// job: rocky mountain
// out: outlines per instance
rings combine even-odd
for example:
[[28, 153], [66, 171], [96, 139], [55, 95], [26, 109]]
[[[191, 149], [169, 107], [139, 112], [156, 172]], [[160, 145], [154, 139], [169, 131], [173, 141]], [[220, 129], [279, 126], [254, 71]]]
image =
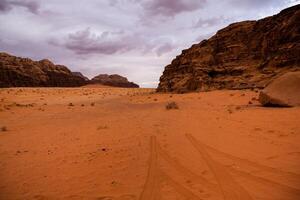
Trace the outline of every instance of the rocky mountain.
[[84, 80], [88, 82], [89, 80], [89, 78], [88, 78], [81, 73], [82, 72], [72, 72], [73, 75], [83, 78]]
[[211, 38], [194, 45], [190, 48], [182, 51], [182, 54], [176, 57], [170, 65], [166, 66], [160, 81], [157, 91], [162, 92], [175, 92], [204, 91], [220, 89], [264, 88], [273, 78], [290, 71], [295, 71], [300, 70], [300, 5], [296, 5], [280, 12], [279, 14], [256, 21], [246, 21], [232, 24], [225, 28], [219, 31]]
[[66, 66], [60, 65], [55, 65], [50, 61], [46, 59], [38, 61], [34, 61], [28, 58], [23, 58], [10, 55], [6, 53], [0, 53], [0, 87], [73, 87], [85, 85], [86, 83], [85, 79], [81, 77], [72, 74], [72, 73]]
[[0, 52], [0, 87], [73, 87], [82, 86], [88, 84], [101, 84], [109, 86], [119, 87], [134, 88], [138, 88], [139, 86], [133, 82], [129, 82], [126, 78], [116, 74], [112, 75], [102, 74], [93, 78], [91, 81], [80, 72], [71, 72], [66, 66], [60, 65], [55, 65], [50, 61], [46, 59], [39, 61], [34, 61], [28, 58], [23, 58], [10, 55], [6, 53]]
[[121, 76], [116, 74], [112, 75], [105, 74], [101, 74], [91, 79], [90, 83], [95, 84], [99, 84], [116, 87], [133, 88], [139, 88], [139, 85], [136, 84], [132, 82], [129, 82], [127, 78]]

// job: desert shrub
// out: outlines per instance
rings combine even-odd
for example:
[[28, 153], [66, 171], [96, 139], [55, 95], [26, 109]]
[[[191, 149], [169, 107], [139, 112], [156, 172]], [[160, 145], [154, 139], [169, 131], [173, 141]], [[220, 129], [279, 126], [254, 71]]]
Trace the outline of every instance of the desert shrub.
[[103, 125], [101, 126], [100, 126], [96, 129], [99, 130], [108, 129], [108, 126], [107, 125]]
[[179, 108], [176, 102], [169, 102], [168, 104], [167, 102], [166, 109], [168, 110], [175, 109], [179, 109]]

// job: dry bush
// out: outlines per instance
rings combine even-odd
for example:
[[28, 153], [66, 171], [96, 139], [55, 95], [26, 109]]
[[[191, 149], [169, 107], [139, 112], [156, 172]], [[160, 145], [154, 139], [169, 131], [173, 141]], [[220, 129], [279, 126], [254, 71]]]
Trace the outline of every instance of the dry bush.
[[103, 125], [101, 126], [100, 126], [96, 129], [99, 130], [108, 129], [108, 126], [107, 125]]
[[2, 133], [3, 132], [7, 131], [7, 127], [6, 126], [2, 126], [1, 129]]
[[166, 109], [168, 110], [175, 109], [179, 109], [179, 108], [176, 102], [169, 102], [168, 104], [167, 102]]

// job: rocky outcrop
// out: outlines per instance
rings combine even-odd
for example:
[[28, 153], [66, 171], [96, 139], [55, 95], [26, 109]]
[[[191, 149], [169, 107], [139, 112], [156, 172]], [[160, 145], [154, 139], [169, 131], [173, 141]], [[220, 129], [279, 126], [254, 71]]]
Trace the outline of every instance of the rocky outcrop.
[[264, 90], [260, 92], [259, 99], [260, 103], [265, 106], [278, 106], [283, 107], [300, 106], [300, 71], [298, 72], [289, 72], [281, 76], [270, 83]]
[[99, 84], [116, 87], [133, 88], [139, 88], [139, 85], [135, 84], [136, 83], [130, 82], [126, 78], [116, 74], [112, 75], [105, 74], [101, 74], [91, 79], [90, 83], [95, 84]]
[[194, 45], [189, 49], [183, 50], [181, 55], [177, 56], [170, 65], [166, 66], [160, 81], [157, 91], [162, 92], [176, 92], [203, 91], [221, 89], [263, 88], [274, 78], [286, 72], [300, 69], [300, 5], [296, 5], [280, 12], [279, 14], [256, 21], [246, 21], [232, 24], [225, 28], [219, 31], [211, 38]]
[[72, 72], [73, 75], [76, 76], [83, 78], [87, 83], [89, 80], [90, 79], [85, 76], [80, 72]]
[[83, 78], [72, 74], [72, 73], [66, 66], [60, 65], [55, 65], [50, 61], [46, 59], [39, 61], [34, 61], [28, 58], [22, 58], [13, 56], [6, 53], [0, 53], [0, 87], [72, 87], [81, 86], [87, 83]]
[[126, 78], [119, 75], [112, 75], [102, 74], [93, 78], [91, 81], [80, 72], [71, 72], [66, 66], [60, 65], [55, 65], [50, 61], [45, 59], [40, 61], [34, 61], [28, 58], [22, 58], [13, 56], [6, 53], [0, 53], [0, 87], [73, 87], [82, 86], [88, 84], [100, 84], [109, 86], [131, 88], [138, 88], [139, 86], [133, 82], [129, 82]]

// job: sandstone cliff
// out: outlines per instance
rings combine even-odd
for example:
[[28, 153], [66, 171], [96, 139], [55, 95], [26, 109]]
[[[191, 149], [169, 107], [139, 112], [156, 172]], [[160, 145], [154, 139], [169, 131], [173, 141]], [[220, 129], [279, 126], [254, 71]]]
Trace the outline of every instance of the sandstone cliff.
[[116, 74], [112, 75], [105, 74], [101, 74], [91, 79], [90, 83], [95, 84], [101, 84], [109, 86], [117, 87], [132, 88], [139, 88], [139, 85], [135, 84], [136, 83], [130, 82], [126, 78]]
[[45, 59], [40, 61], [34, 61], [30, 59], [26, 58], [22, 58], [13, 56], [6, 53], [0, 53], [0, 87], [72, 87], [81, 86], [87, 83], [84, 78], [72, 74], [72, 73], [68, 68], [62, 65], [55, 65], [50, 61]]
[[80, 72], [72, 72], [73, 75], [83, 78], [86, 82], [90, 81], [88, 80], [90, 79], [85, 76]]
[[296, 5], [280, 12], [279, 14], [256, 21], [246, 21], [232, 24], [225, 28], [219, 31], [211, 38], [194, 45], [189, 49], [183, 50], [181, 55], [177, 56], [170, 65], [166, 66], [160, 81], [157, 91], [162, 92], [176, 92], [203, 91], [219, 89], [263, 88], [274, 78], [288, 71], [295, 71], [300, 70], [300, 5]]

